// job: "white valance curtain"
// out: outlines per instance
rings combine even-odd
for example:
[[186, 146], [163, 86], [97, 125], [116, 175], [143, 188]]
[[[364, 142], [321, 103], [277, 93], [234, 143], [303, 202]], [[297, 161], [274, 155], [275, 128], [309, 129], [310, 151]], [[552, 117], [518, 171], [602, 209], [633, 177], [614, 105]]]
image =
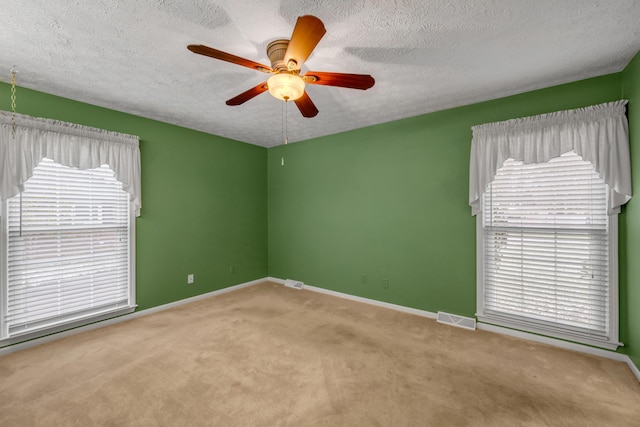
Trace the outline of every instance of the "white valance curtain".
[[585, 160], [591, 162], [598, 173], [612, 190], [609, 205], [610, 214], [619, 212], [620, 207], [631, 199], [631, 176], [628, 123], [625, 114], [626, 99], [584, 108], [480, 125], [472, 127], [473, 134], [470, 163], [469, 203], [472, 208], [472, 214], [476, 215], [480, 210], [480, 199], [486, 187], [494, 178], [497, 170], [509, 158], [526, 163], [542, 163], [573, 150]]
[[83, 169], [94, 169], [106, 163], [114, 171], [116, 179], [121, 182], [125, 191], [129, 193], [134, 205], [136, 217], [140, 215], [141, 201], [141, 175], [139, 143], [138, 137], [65, 122], [16, 114], [15, 119], [16, 123], [15, 136], [12, 135], [12, 117], [10, 112], [0, 111], [0, 195], [3, 201], [24, 191], [24, 183], [33, 175], [33, 170], [45, 157], [65, 166]]

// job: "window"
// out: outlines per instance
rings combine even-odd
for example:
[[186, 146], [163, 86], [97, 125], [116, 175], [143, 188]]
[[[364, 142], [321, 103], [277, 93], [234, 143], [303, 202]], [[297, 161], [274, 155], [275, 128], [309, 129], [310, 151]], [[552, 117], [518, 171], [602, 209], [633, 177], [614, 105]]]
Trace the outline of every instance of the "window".
[[141, 208], [141, 177], [139, 137], [55, 120], [0, 111], [0, 347], [135, 311], [135, 217], [139, 216]]
[[479, 321], [615, 350], [622, 343], [618, 343], [618, 293], [617, 216], [621, 207], [631, 199], [631, 179], [628, 126], [625, 113], [626, 99], [588, 107], [474, 126], [470, 162], [469, 201], [473, 215], [477, 215], [477, 316]]
[[482, 241], [479, 249], [483, 257], [482, 274], [479, 290], [479, 317], [489, 322], [510, 326], [519, 325], [535, 332], [544, 332], [593, 344], [617, 342], [617, 260], [615, 256], [617, 244], [616, 215], [607, 215], [609, 188], [590, 163], [572, 151], [544, 163], [525, 164], [509, 158], [497, 171], [494, 179], [487, 187], [482, 200], [482, 211], [479, 217]]
[[122, 183], [115, 179], [113, 171], [106, 165], [97, 168], [81, 170], [64, 166], [45, 158], [33, 171], [33, 176], [24, 183], [24, 192], [10, 198], [3, 204], [2, 221], [2, 245], [6, 266], [2, 284], [2, 313], [0, 339], [12, 338], [47, 331], [52, 327], [71, 324], [88, 319], [131, 311], [135, 307], [134, 276], [134, 221], [132, 205], [128, 193], [122, 190]]

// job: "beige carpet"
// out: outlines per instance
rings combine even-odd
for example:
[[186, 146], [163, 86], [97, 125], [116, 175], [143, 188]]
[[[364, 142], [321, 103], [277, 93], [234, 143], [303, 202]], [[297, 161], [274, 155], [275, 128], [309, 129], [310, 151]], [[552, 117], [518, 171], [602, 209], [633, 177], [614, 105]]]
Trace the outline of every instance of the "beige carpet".
[[0, 357], [0, 426], [322, 426], [640, 426], [640, 385], [625, 364], [481, 331], [466, 331], [423, 318], [311, 292], [288, 289], [280, 285], [266, 283]]

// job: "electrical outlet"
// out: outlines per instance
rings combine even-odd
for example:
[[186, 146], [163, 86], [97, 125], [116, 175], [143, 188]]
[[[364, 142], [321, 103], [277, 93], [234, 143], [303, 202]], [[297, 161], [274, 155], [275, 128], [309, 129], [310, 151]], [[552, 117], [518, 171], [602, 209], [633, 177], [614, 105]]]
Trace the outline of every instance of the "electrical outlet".
[[188, 274], [187, 279], [187, 283], [189, 284], [193, 284], [194, 282], [194, 274]]
[[383, 278], [382, 283], [383, 288], [388, 289], [389, 287], [389, 279], [384, 279]]
[[233, 273], [235, 272], [235, 268], [234, 265], [230, 265], [229, 268], [229, 273]]
[[362, 284], [366, 284], [368, 281], [368, 279], [367, 274], [363, 274], [361, 277], [361, 282]]

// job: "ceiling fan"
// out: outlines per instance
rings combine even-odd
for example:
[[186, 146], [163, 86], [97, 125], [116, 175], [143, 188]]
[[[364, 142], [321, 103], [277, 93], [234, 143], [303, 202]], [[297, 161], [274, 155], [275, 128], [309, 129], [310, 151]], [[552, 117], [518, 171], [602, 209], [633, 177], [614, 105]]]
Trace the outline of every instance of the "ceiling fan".
[[324, 25], [320, 19], [311, 15], [305, 15], [298, 18], [290, 40], [281, 39], [271, 42], [267, 47], [267, 54], [271, 62], [271, 67], [218, 50], [204, 45], [187, 45], [189, 50], [198, 54], [233, 63], [267, 73], [272, 74], [266, 81], [226, 101], [227, 105], [233, 106], [241, 104], [268, 90], [273, 96], [284, 101], [294, 101], [303, 116], [311, 118], [317, 115], [318, 110], [304, 89], [306, 84], [324, 85], [365, 90], [372, 87], [375, 81], [371, 75], [308, 71], [300, 75], [302, 66], [320, 40], [326, 32]]

